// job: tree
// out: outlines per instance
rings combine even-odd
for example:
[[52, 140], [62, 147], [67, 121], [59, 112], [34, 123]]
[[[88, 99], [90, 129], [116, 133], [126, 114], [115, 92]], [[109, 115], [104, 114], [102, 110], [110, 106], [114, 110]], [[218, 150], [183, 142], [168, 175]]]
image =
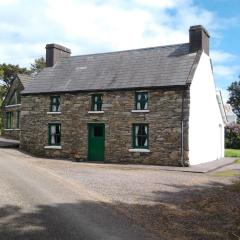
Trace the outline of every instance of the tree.
[[15, 78], [16, 74], [20, 73], [21, 74], [30, 74], [30, 71], [26, 68], [22, 68], [18, 66], [20, 65], [16, 65], [3, 63], [4, 64], [0, 64], [0, 78], [3, 82], [7, 89], [9, 88], [11, 84], [13, 79]]
[[40, 72], [44, 67], [45, 69], [46, 63], [46, 62], [44, 58], [42, 57], [35, 59], [33, 65], [32, 63], [30, 69], [32, 73], [36, 73]]
[[229, 94], [229, 98], [228, 103], [231, 104], [232, 107], [234, 112], [237, 116], [239, 119], [240, 117], [240, 77], [239, 75], [239, 80], [237, 81], [232, 82], [230, 86], [228, 88]]

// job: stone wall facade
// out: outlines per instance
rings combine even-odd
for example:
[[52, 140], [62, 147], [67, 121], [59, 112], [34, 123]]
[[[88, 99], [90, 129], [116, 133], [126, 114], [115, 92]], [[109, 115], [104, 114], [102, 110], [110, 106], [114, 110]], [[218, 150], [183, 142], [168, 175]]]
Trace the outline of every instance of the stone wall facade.
[[[100, 92], [103, 96], [103, 104], [102, 109], [105, 113], [88, 113], [91, 108], [91, 95], [94, 93], [73, 93], [55, 94], [60, 96], [61, 106], [61, 114], [48, 114], [50, 103], [50, 94], [30, 95], [22, 96], [21, 117], [21, 135], [20, 148], [34, 155], [53, 158], [60, 158], [79, 159], [82, 161], [87, 161], [88, 151], [88, 123], [105, 123], [105, 162], [114, 163], [135, 163], [180, 166], [182, 140], [184, 143], [184, 150], [183, 154], [186, 162], [188, 161], [188, 128], [189, 106], [189, 90], [184, 90], [184, 104], [182, 104], [183, 90], [179, 89], [165, 90], [159, 89], [157, 90], [147, 90], [149, 97], [148, 105], [149, 113], [137, 113], [131, 112], [135, 107], [135, 91], [118, 91]], [[132, 125], [135, 123], [149, 123], [149, 148], [150, 152], [144, 153], [128, 152], [132, 147]], [[61, 123], [61, 143], [62, 149], [58, 150], [54, 149], [46, 149], [43, 147], [48, 145], [48, 123]], [[184, 136], [182, 139], [182, 117], [184, 121]], [[182, 116], [182, 106], [184, 111]]]

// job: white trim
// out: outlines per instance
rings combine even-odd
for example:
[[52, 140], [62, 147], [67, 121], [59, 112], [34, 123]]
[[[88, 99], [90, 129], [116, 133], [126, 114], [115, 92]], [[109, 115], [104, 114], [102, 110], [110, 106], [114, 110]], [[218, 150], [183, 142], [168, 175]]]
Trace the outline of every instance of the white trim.
[[144, 153], [148, 153], [151, 151], [148, 149], [139, 149], [135, 148], [137, 149], [129, 149], [129, 152], [139, 152], [142, 153], [140, 152]]
[[4, 129], [4, 131], [20, 131], [22, 129]]
[[132, 113], [149, 113], [149, 110], [145, 109], [147, 110], [131, 110]]
[[13, 105], [6, 105], [5, 108], [13, 107], [20, 106], [22, 105], [20, 104], [15, 104]]
[[44, 146], [45, 149], [62, 149], [62, 146]]
[[100, 114], [104, 113], [104, 111], [88, 111], [89, 114]]
[[51, 114], [55, 115], [56, 114], [57, 115], [62, 113], [60, 112], [47, 112], [47, 114]]

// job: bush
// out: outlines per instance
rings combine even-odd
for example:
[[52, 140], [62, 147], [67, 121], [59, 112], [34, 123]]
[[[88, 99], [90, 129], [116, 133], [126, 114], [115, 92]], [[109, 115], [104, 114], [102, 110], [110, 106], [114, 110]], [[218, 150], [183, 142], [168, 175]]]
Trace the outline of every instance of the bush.
[[240, 149], [240, 124], [233, 124], [225, 127], [225, 148], [238, 149]]

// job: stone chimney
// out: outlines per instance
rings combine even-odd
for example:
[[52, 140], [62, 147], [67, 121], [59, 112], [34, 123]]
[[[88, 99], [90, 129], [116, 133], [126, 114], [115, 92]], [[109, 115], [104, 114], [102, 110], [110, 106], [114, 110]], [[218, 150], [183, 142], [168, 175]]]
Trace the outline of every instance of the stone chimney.
[[190, 53], [191, 53], [195, 52], [199, 50], [203, 50], [208, 56], [209, 54], [209, 38], [210, 38], [209, 34], [205, 28], [201, 25], [194, 25], [196, 26], [191, 26], [189, 30], [189, 41], [190, 45], [189, 49]]
[[54, 66], [57, 61], [62, 57], [69, 57], [71, 53], [71, 50], [67, 48], [57, 44], [53, 43], [51, 44], [47, 44], [46, 47], [46, 67], [50, 67]]

